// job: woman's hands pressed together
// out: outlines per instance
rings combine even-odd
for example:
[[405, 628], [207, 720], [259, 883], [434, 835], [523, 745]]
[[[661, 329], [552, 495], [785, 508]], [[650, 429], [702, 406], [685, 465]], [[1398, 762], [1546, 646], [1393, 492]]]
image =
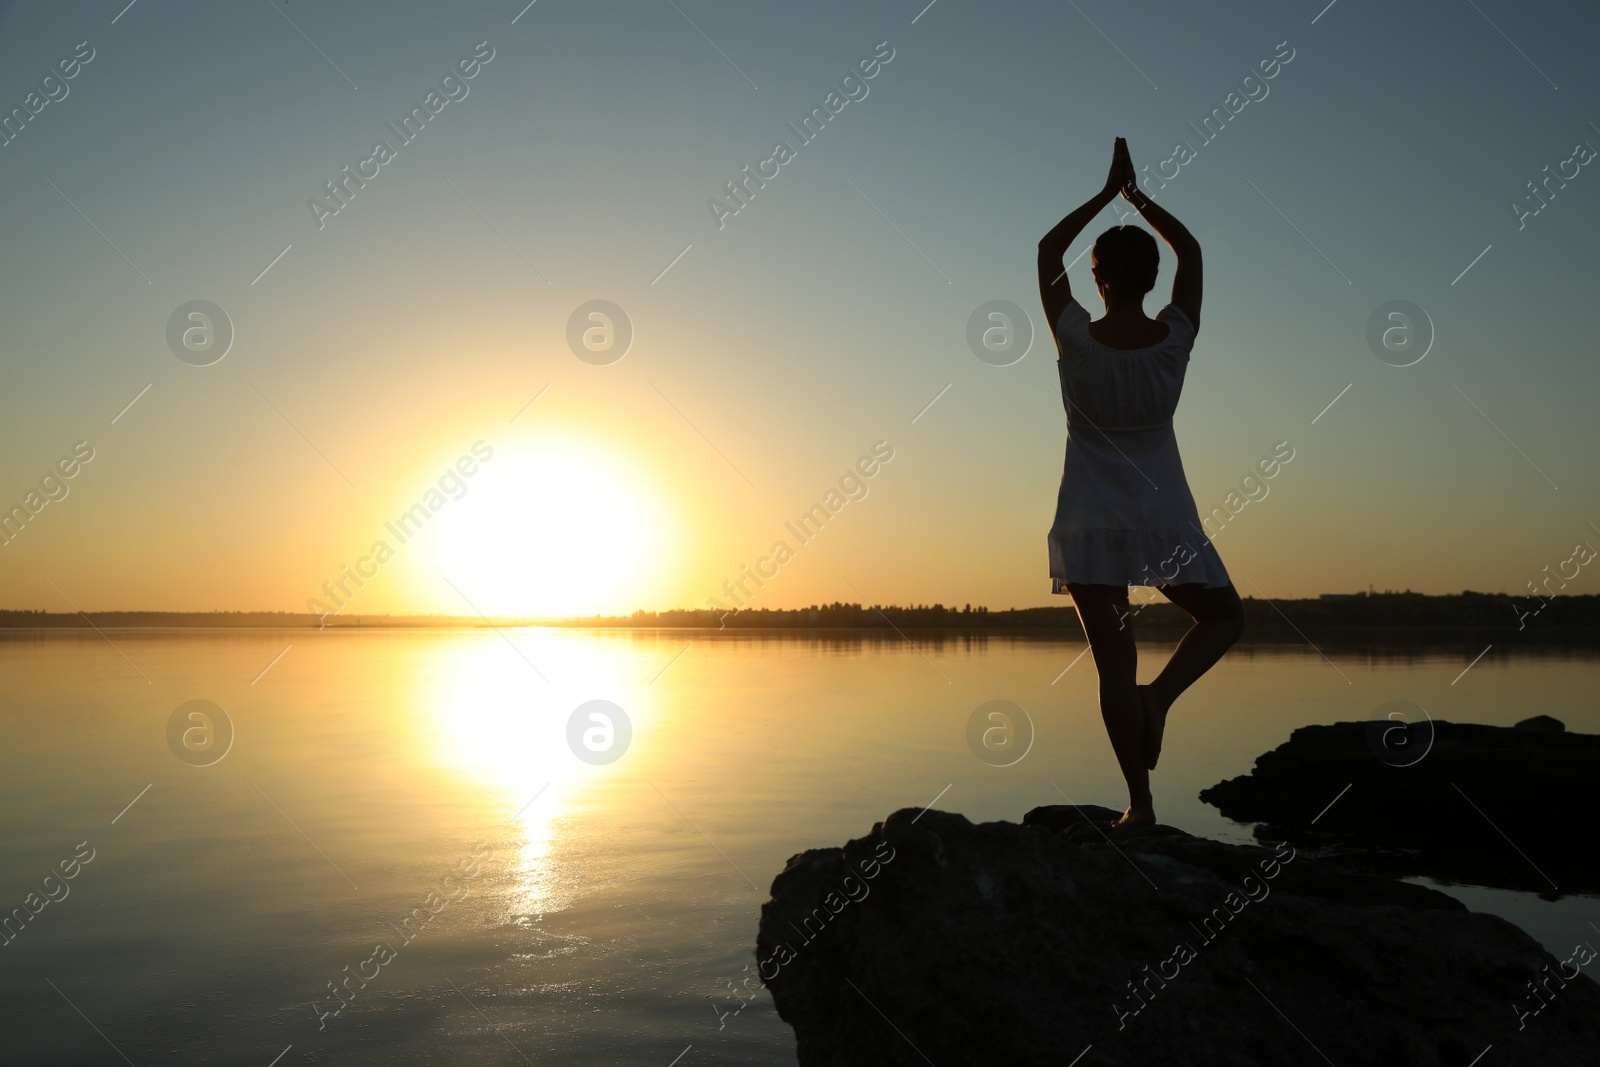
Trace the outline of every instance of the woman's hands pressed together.
[[1120, 193], [1131, 200], [1130, 190], [1137, 192], [1136, 174], [1125, 137], [1117, 137], [1114, 143], [1113, 156], [1106, 184], [1102, 192], [1112, 197]]

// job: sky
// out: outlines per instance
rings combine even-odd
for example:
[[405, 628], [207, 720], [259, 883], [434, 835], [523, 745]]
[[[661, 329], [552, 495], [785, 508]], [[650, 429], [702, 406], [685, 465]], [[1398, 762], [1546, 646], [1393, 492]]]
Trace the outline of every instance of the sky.
[[[1051, 605], [1046, 547], [1067, 436], [1051, 342], [1036, 296], [1037, 239], [1103, 184], [1115, 136], [1161, 180], [1145, 190], [1188, 225], [1206, 253], [1205, 313], [1175, 426], [1199, 511], [1224, 507], [1214, 540], [1243, 595], [1279, 598], [1383, 588], [1516, 593], [1600, 539], [1596, 346], [1585, 315], [1594, 300], [1600, 133], [1593, 5], [1472, 2], [1001, 3], [833, 0], [805, 5], [701, 1], [96, 3], [0, 5], [0, 107], [13, 116], [0, 151], [0, 506], [25, 510], [0, 549], [0, 607], [57, 610], [259, 610], [544, 615], [704, 607], [753, 568], [770, 575], [745, 603], [772, 609], [835, 601]], [[1033, 343], [998, 354], [969, 344], [969, 322], [994, 300], [1017, 306]], [[1087, 255], [1069, 270], [1072, 291], [1098, 315]], [[809, 540], [788, 527], [819, 502], [834, 513]], [[747, 168], [769, 178], [740, 205], [724, 188]], [[1119, 200], [1074, 243], [1069, 260], [1128, 210]], [[1271, 481], [1240, 485], [1264, 456], [1293, 453]], [[790, 128], [817, 107], [832, 117], [809, 141]], [[1600, 592], [1587, 565], [1563, 591]], [[1145, 309], [1165, 303], [1170, 256]]]

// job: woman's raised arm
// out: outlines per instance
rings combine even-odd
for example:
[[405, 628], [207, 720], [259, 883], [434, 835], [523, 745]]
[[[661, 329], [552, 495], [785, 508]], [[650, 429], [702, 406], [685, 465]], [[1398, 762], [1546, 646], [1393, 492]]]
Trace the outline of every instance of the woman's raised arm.
[[[1203, 262], [1199, 243], [1182, 223], [1148, 197], [1138, 186], [1130, 157], [1126, 160], [1126, 179], [1121, 190], [1123, 196], [1170, 246], [1177, 262], [1173, 279], [1171, 302], [1186, 314], [1198, 331], [1203, 289]], [[1122, 151], [1126, 152], [1125, 142], [1119, 142]]]
[[1128, 158], [1125, 140], [1117, 137], [1112, 162], [1105, 185], [1100, 191], [1065, 217], [1039, 241], [1037, 263], [1041, 298], [1049, 326], [1053, 335], [1060, 315], [1072, 297], [1063, 263], [1064, 255], [1078, 235], [1099, 212], [1117, 196], [1117, 192], [1135, 179], [1130, 163], [1124, 164]]

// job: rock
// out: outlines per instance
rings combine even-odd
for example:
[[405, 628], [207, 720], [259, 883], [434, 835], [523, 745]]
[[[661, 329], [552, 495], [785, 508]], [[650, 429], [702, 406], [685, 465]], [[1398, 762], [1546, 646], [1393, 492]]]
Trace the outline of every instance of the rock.
[[[1019, 1065], [1246, 1067], [1300, 1063], [1465, 1067], [1491, 1044], [1494, 1067], [1592, 1065], [1600, 1040], [1600, 988], [1583, 971], [1594, 951], [1563, 964], [1508, 921], [1472, 912], [1436, 890], [1326, 865], [1283, 843], [1274, 848], [1221, 844], [1166, 826], [1112, 832], [1096, 827], [1118, 814], [1107, 809], [1048, 807], [1029, 812], [1024, 823], [973, 824], [960, 815], [904, 808], [841, 848], [809, 850], [790, 859], [761, 912], [756, 965], [781, 1017], [795, 1028], [800, 1067]], [[1543, 978], [1551, 991], [1537, 1001], [1527, 983]]]
[[1600, 735], [1568, 734], [1560, 720], [1540, 715], [1511, 728], [1446, 722], [1352, 722], [1299, 727], [1282, 746], [1259, 757], [1251, 774], [1227, 780], [1199, 793], [1230, 819], [1259, 823], [1257, 837], [1290, 841], [1321, 858], [1374, 872], [1537, 892], [1548, 897], [1600, 889], [1600, 853], [1583, 844], [1600, 814]]
[[1517, 722], [1513, 728], [1519, 731], [1558, 734], [1564, 732], [1565, 727], [1562, 721], [1546, 715], [1539, 715]]

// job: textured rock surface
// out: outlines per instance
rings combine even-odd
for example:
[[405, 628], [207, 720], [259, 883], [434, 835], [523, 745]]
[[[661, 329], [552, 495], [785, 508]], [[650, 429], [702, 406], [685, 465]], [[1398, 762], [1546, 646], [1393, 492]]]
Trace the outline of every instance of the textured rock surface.
[[1289, 841], [1324, 858], [1374, 871], [1553, 894], [1600, 890], [1600, 854], [1574, 839], [1574, 827], [1592, 827], [1600, 812], [1600, 735], [1567, 734], [1559, 720], [1539, 715], [1510, 727], [1434, 722], [1412, 726], [1383, 721], [1300, 727], [1283, 746], [1259, 757], [1251, 774], [1221, 782], [1199, 794], [1231, 819], [1261, 823], [1259, 838]]
[[[760, 922], [756, 961], [781, 1016], [795, 1028], [801, 1067], [872, 1065], [1228, 1065], [1339, 1064], [1465, 1067], [1492, 1043], [1485, 1067], [1593, 1065], [1600, 1054], [1600, 993], [1579, 955], [1565, 968], [1518, 928], [1427, 888], [1320, 864], [1286, 845], [1273, 848], [1222, 844], [1162, 826], [1110, 834], [1082, 820], [1114, 817], [1106, 808], [1047, 807], [1029, 813], [1024, 824], [973, 824], [959, 815], [905, 808], [845, 846], [797, 854], [775, 880]], [[1543, 979], [1548, 991], [1536, 1001], [1527, 983]]]

